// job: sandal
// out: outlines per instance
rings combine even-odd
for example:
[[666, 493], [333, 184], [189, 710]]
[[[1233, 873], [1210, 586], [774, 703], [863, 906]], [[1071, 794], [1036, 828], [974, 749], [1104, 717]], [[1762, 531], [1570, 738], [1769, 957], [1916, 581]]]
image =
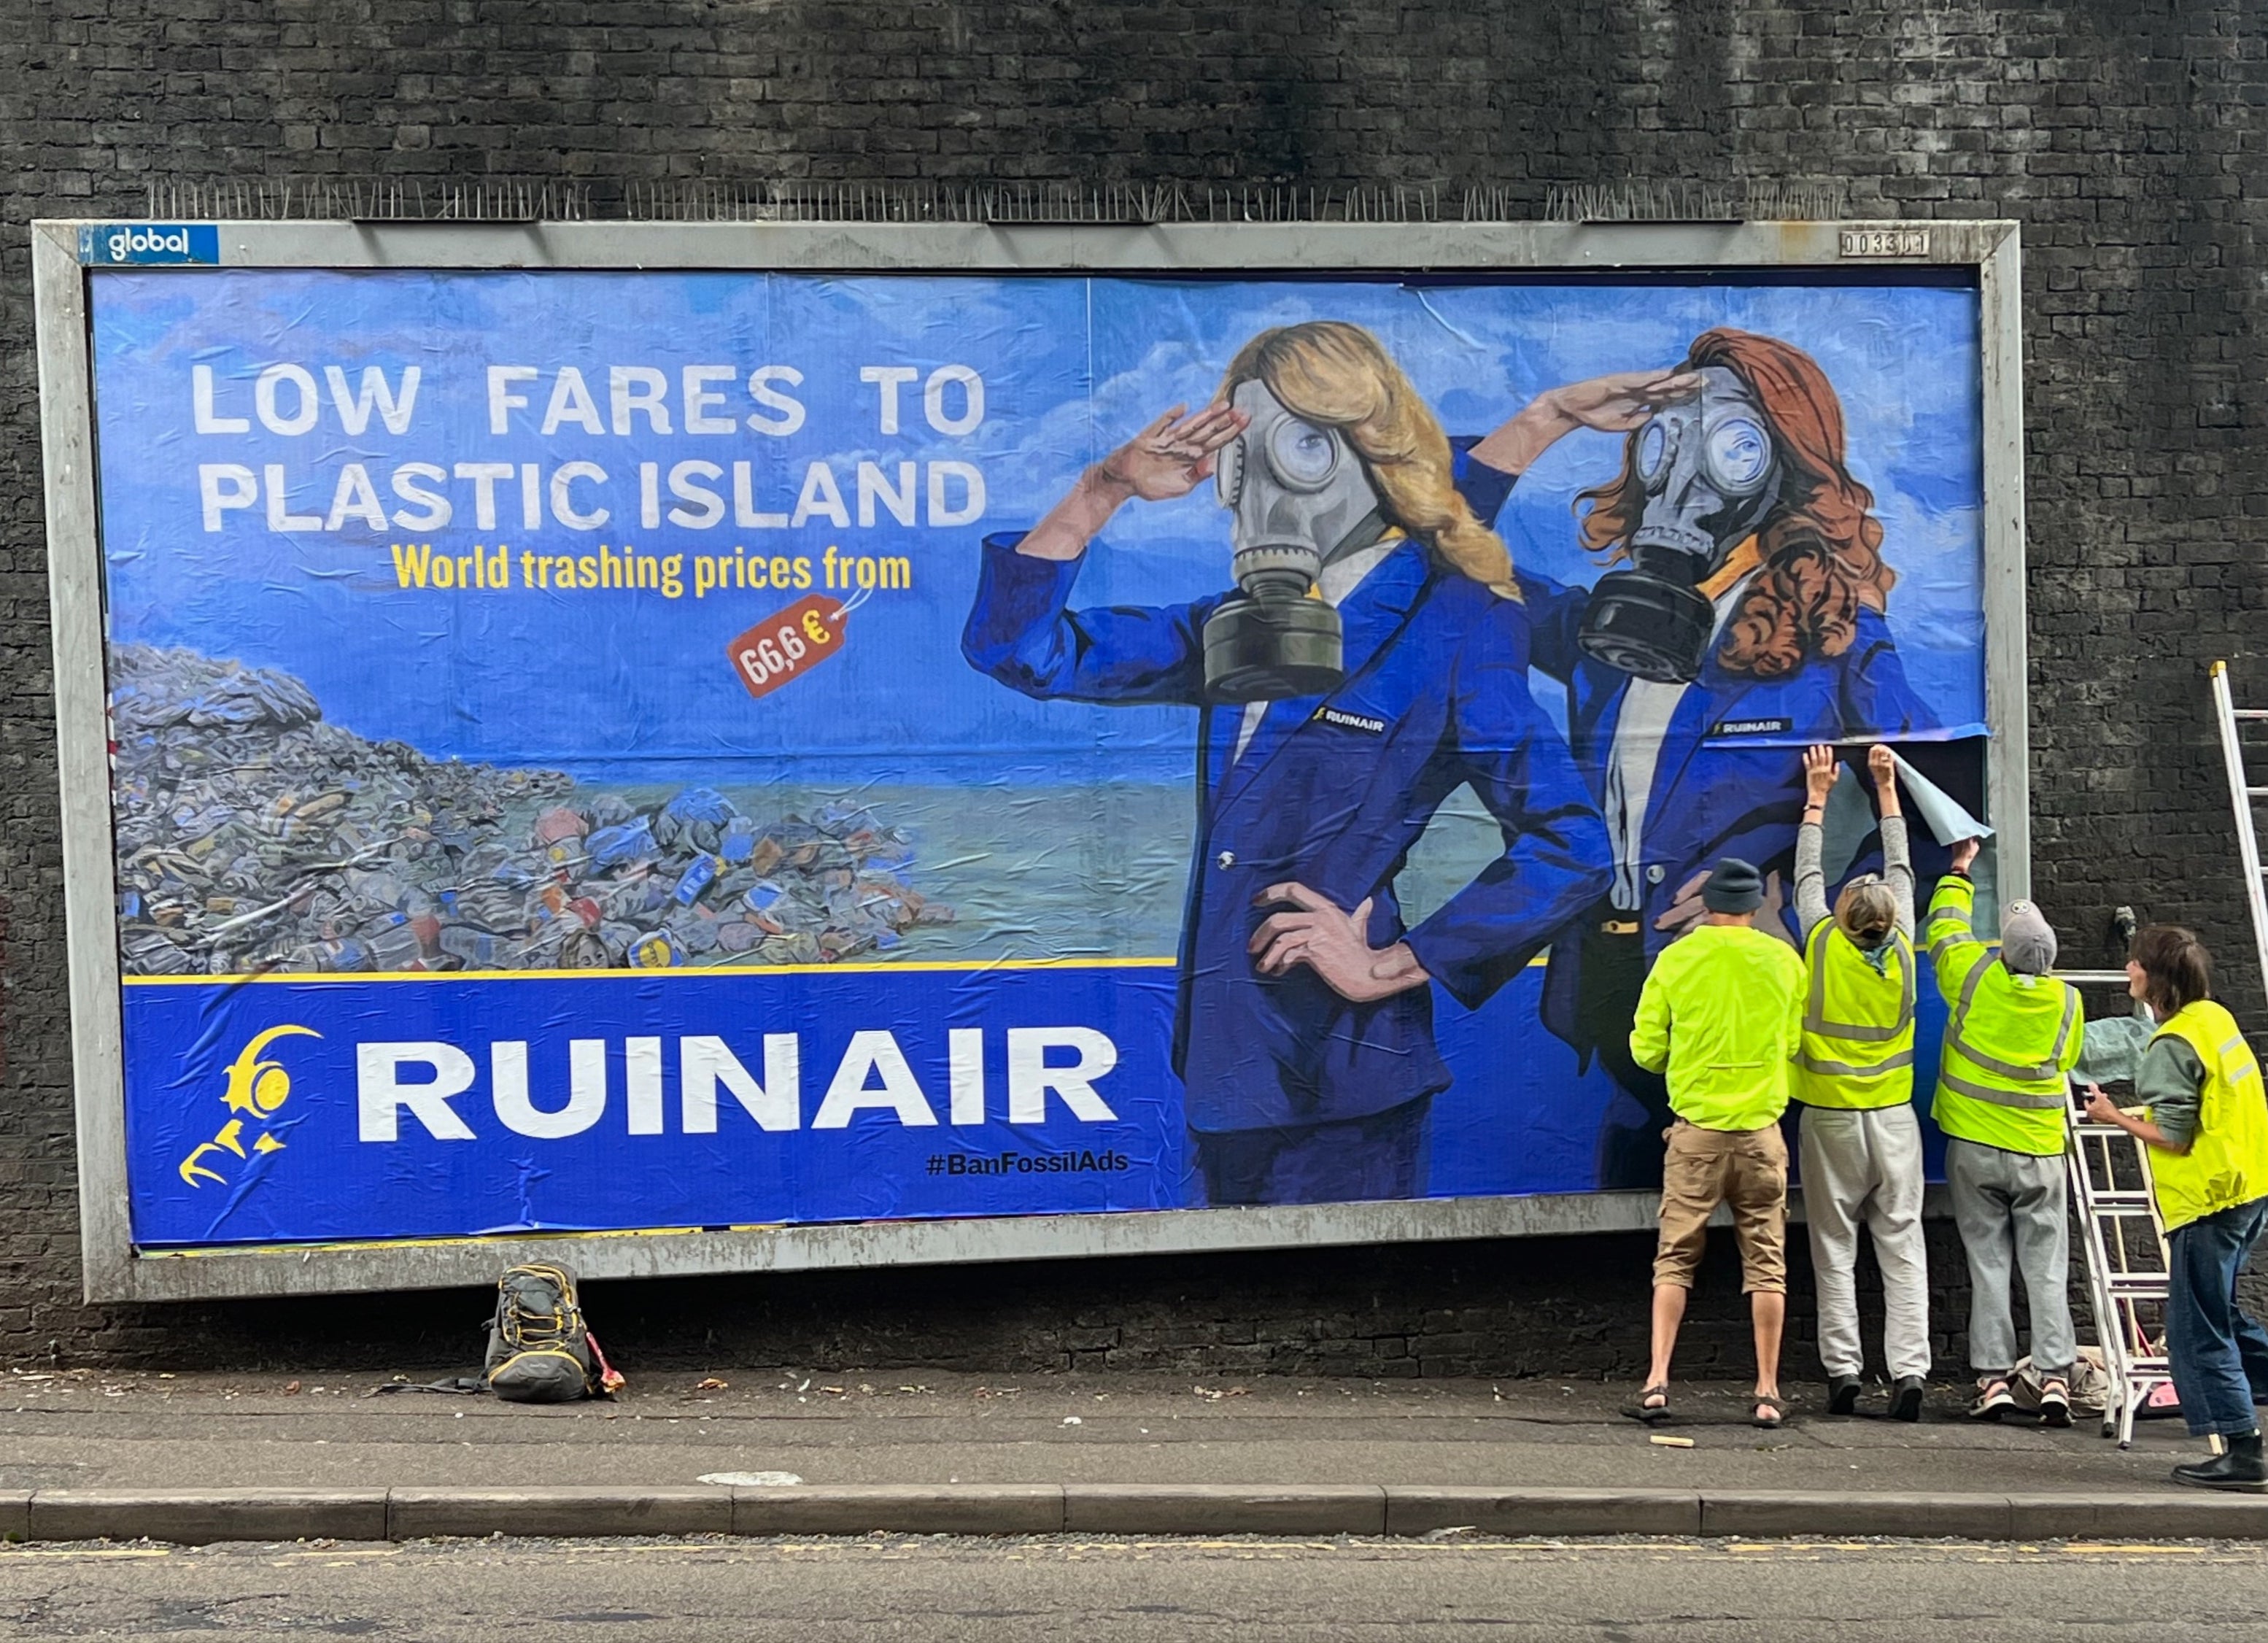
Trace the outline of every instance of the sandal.
[[2043, 1427], [2068, 1428], [2073, 1424], [2067, 1381], [2059, 1376], [2043, 1381], [2039, 1397], [2039, 1416]]
[[1770, 1430], [1781, 1428], [1785, 1424], [1786, 1407], [1786, 1401], [1778, 1396], [1754, 1395], [1751, 1400], [1752, 1405], [1751, 1424], [1756, 1427]]
[[[1671, 1414], [1668, 1401], [1669, 1389], [1666, 1382], [1644, 1388], [1638, 1404], [1624, 1407], [1621, 1412], [1626, 1417], [1650, 1426], [1660, 1424], [1668, 1419]], [[1659, 1396], [1662, 1401], [1657, 1405], [1647, 1401]]]

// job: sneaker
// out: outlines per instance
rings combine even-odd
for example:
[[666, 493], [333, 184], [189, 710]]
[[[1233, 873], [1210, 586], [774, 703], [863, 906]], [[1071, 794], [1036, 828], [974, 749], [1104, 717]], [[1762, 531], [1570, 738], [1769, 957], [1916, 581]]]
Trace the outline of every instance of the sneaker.
[[1889, 1414], [1895, 1419], [1911, 1423], [1919, 1421], [1924, 1401], [1926, 1387], [1922, 1377], [1911, 1375], [1898, 1378], [1895, 1387]]
[[1979, 1383], [1978, 1395], [1968, 1411], [1969, 1418], [1998, 1422], [2006, 1412], [2018, 1407], [2007, 1379], [1996, 1377]]
[[2268, 1493], [2268, 1457], [2264, 1456], [2263, 1437], [2257, 1431], [2246, 1436], [2227, 1438], [2225, 1451], [2203, 1462], [2177, 1466], [2172, 1472], [2173, 1481], [2188, 1485], [2218, 1490]]
[[1853, 1414], [1861, 1389], [1861, 1382], [1859, 1377], [1852, 1375], [1832, 1375], [1830, 1381], [1829, 1413], [1846, 1417]]
[[2043, 1381], [2039, 1398], [2039, 1417], [2043, 1427], [2068, 1428], [2073, 1424], [2066, 1382], [2059, 1377]]

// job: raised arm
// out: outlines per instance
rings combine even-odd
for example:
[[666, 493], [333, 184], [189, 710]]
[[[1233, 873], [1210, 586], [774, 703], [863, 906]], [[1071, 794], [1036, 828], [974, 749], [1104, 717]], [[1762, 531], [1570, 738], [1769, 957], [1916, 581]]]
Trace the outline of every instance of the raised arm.
[[1216, 402], [1184, 417], [1185, 405], [1174, 405], [1104, 460], [1084, 471], [1071, 488], [1019, 543], [1016, 550], [1029, 556], [1057, 561], [1076, 560], [1116, 512], [1131, 499], [1156, 501], [1180, 497], [1212, 475], [1217, 452], [1241, 431], [1248, 419], [1226, 403]]
[[1954, 871], [1940, 881], [1930, 903], [1923, 933], [1942, 996], [1954, 998], [1977, 959], [1989, 955], [1988, 947], [1977, 938], [1972, 927], [1974, 886], [1966, 871], [1977, 854], [1979, 840], [1964, 840], [1953, 847]]
[[972, 667], [1010, 689], [1034, 698], [1128, 704], [1200, 704], [1204, 699], [1203, 624], [1219, 598], [1165, 607], [1110, 607], [1073, 610], [1067, 608], [1081, 560], [1059, 561], [1022, 552], [1017, 534], [987, 537], [977, 588], [962, 637], [962, 652]]
[[[1481, 470], [1460, 486], [1476, 505], [1485, 497], [1492, 511], [1483, 514], [1484, 523], [1492, 522], [1510, 489], [1500, 477], [1494, 484], [1486, 483], [1489, 474], [1516, 478], [1557, 440], [1580, 429], [1625, 434], [1638, 429], [1661, 406], [1690, 399], [1701, 390], [1701, 374], [1672, 369], [1615, 373], [1564, 385], [1541, 392], [1509, 420], [1457, 454], [1461, 468]], [[1533, 666], [1562, 683], [1570, 680], [1581, 653], [1576, 641], [1587, 608], [1589, 590], [1565, 586], [1523, 570], [1516, 575], [1532, 623]]]
[[1807, 748], [1804, 757], [1806, 799], [1795, 845], [1795, 900], [1800, 933], [1807, 941], [1815, 927], [1831, 915], [1825, 895], [1822, 863], [1823, 817], [1825, 805], [1837, 776], [1837, 763], [1832, 747], [1818, 745]]
[[1198, 702], [1203, 695], [1202, 624], [1215, 600], [1158, 608], [1124, 607], [1072, 611], [1066, 607], [1086, 551], [1106, 522], [1130, 499], [1163, 500], [1185, 495], [1212, 473], [1216, 453], [1246, 425], [1242, 414], [1218, 402], [1184, 418], [1182, 405], [1168, 410], [1080, 477], [1030, 532], [988, 536], [977, 590], [961, 640], [965, 658], [978, 670], [1027, 696], [1109, 702]]
[[1496, 470], [1516, 475], [1525, 472], [1542, 453], [1565, 435], [1583, 428], [1617, 433], [1633, 432], [1663, 405], [1687, 401], [1700, 393], [1703, 379], [1698, 372], [1679, 372], [1673, 369], [1612, 373], [1545, 390], [1473, 447], [1470, 455]]
[[1876, 744], [1868, 750], [1868, 767], [1875, 783], [1884, 860], [1884, 878], [1896, 901], [1897, 928], [1911, 940], [1914, 933], [1914, 880], [1908, 835], [1896, 786], [1895, 757], [1888, 745]]

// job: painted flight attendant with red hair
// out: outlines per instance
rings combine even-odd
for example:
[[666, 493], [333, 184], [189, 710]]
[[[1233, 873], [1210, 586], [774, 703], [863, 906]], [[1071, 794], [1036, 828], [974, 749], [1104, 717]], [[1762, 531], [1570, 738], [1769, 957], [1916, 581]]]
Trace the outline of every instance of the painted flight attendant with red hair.
[[1581, 495], [1580, 541], [1609, 567], [1589, 589], [1521, 571], [1538, 669], [1567, 683], [1570, 744], [1607, 822], [1615, 861], [1610, 891], [1554, 944], [1543, 1012], [1552, 1032], [1606, 1066], [1623, 1092], [1601, 1140], [1601, 1187], [1658, 1184], [1668, 1105], [1661, 1080], [1631, 1062], [1627, 1033], [1651, 957], [1701, 916], [1700, 888], [1712, 861], [1730, 856], [1774, 867], [1789, 862], [1804, 798], [1803, 746], [1859, 738], [1895, 741], [1935, 723], [1910, 687], [1884, 615], [1896, 577], [1884, 559], [1873, 496], [1847, 467], [1844, 410], [1832, 384], [1808, 353], [1778, 338], [1720, 327], [1700, 335], [1675, 369], [1603, 376], [1549, 390], [1462, 456], [1464, 490], [1491, 523], [1516, 477], [1558, 438], [1580, 428], [1626, 434], [1619, 474]]

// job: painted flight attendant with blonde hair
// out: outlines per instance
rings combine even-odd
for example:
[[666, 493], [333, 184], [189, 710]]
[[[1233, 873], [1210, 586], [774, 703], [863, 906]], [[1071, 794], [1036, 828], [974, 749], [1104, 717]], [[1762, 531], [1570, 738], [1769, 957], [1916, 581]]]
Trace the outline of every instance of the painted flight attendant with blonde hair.
[[[1352, 324], [1318, 320], [1262, 332], [1238, 351], [1213, 403], [1188, 416], [1176, 406], [1084, 473], [1031, 532], [990, 536], [962, 647], [973, 667], [1027, 696], [1098, 703], [1187, 704], [1201, 712], [1200, 829], [1183, 925], [1174, 1049], [1197, 1170], [1213, 1205], [1351, 1201], [1421, 1196], [1425, 1117], [1451, 1077], [1434, 1041], [1432, 985], [1474, 1008], [1522, 969], [1562, 925], [1606, 890], [1606, 831], [1563, 740], [1528, 694], [1529, 633], [1507, 551], [1458, 492], [1451, 447], [1432, 411], [1376, 338]], [[1235, 482], [1222, 488], [1243, 549], [1248, 514], [1272, 498], [1277, 520], [1305, 519], [1321, 569], [1309, 592], [1335, 608], [1343, 628], [1343, 679], [1328, 691], [1264, 702], [1219, 702], [1207, 689], [1205, 628], [1229, 595], [1161, 607], [1071, 608], [1073, 586], [1099, 533], [1122, 506], [1184, 497], [1227, 462]], [[1444, 799], [1468, 783], [1500, 827], [1503, 853], [1427, 919], [1409, 927], [1395, 896], [1395, 875]]]

